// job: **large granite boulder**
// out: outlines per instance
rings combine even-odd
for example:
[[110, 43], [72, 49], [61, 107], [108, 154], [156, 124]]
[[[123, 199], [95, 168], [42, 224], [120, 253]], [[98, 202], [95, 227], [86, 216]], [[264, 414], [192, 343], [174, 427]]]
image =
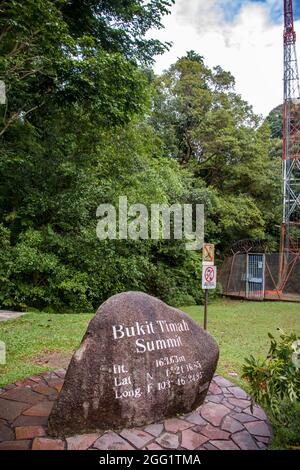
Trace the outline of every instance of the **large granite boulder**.
[[218, 347], [214, 339], [182, 311], [171, 307], [156, 298], [140, 292], [127, 292], [113, 296], [102, 304], [91, 321], [79, 348], [74, 354], [67, 372], [63, 387], [49, 418], [48, 431], [55, 436], [74, 434], [95, 430], [127, 428], [149, 424], [165, 418], [187, 413], [199, 406], [204, 400], [217, 364], [219, 353]]

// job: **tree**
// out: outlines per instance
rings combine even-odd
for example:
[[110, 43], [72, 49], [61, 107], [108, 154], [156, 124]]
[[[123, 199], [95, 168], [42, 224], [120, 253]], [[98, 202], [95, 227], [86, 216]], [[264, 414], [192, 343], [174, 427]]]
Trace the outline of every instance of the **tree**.
[[50, 102], [83, 103], [87, 110], [94, 109], [94, 117], [109, 125], [127, 121], [133, 113], [139, 112], [144, 101], [143, 77], [137, 66], [137, 62], [149, 63], [154, 55], [163, 51], [167, 46], [158, 41], [143, 38], [151, 27], [161, 28], [161, 16], [167, 13], [172, 1], [154, 0], [147, 2], [136, 0], [101, 1], [33, 0], [4, 0], [0, 6], [0, 24], [1, 30], [0, 41], [0, 79], [5, 80], [7, 92], [7, 106], [0, 123], [0, 138], [11, 125], [18, 122], [28, 120], [33, 113]]
[[148, 1], [140, 0], [72, 0], [64, 3], [62, 10], [63, 16], [69, 27], [72, 34], [76, 37], [92, 36], [95, 40], [97, 46], [111, 53], [119, 52], [127, 58], [140, 61], [140, 63], [150, 65], [153, 61], [153, 56], [161, 53], [165, 51], [169, 44], [164, 44], [157, 40], [146, 38], [146, 32], [153, 28], [158, 29], [162, 28], [161, 20], [162, 16], [168, 14], [171, 6], [175, 0], [152, 0]]
[[282, 139], [283, 137], [283, 106], [279, 105], [270, 112], [266, 119], [266, 120], [269, 125], [271, 133], [271, 138], [274, 139]]
[[142, 202], [148, 206], [153, 202], [171, 204], [180, 200], [184, 191], [184, 181], [176, 161], [167, 161], [163, 158], [161, 145], [150, 126], [135, 119], [130, 124], [112, 130], [100, 129], [89, 121], [84, 112], [78, 113], [78, 108], [55, 109], [43, 119], [44, 129], [42, 142], [39, 134], [32, 134], [28, 126], [18, 149], [18, 158], [2, 161], [1, 173], [6, 175], [0, 193], [0, 241], [2, 248], [0, 273], [0, 304], [8, 308], [25, 308], [32, 307], [57, 311], [91, 311], [98, 307], [101, 302], [117, 292], [128, 290], [140, 290], [154, 294], [171, 304], [194, 303], [201, 300], [197, 279], [198, 259], [185, 251], [184, 243], [175, 241], [149, 240], [138, 242], [127, 240], [98, 240], [96, 236], [96, 210], [99, 204], [109, 202], [117, 207], [119, 196], [128, 195], [129, 203]]
[[234, 77], [220, 67], [208, 68], [200, 55], [191, 51], [159, 78], [147, 67], [152, 56], [166, 46], [144, 38], [149, 28], [160, 27], [161, 15], [167, 12], [172, 0], [114, 0], [110, 1], [74, 0], [5, 0], [1, 5], [1, 77], [7, 83], [8, 97], [0, 122], [0, 302], [3, 307], [22, 309], [32, 307], [57, 311], [92, 311], [110, 295], [126, 290], [140, 290], [153, 294], [174, 305], [202, 302], [199, 286], [200, 266], [198, 253], [186, 252], [184, 240], [98, 240], [96, 236], [96, 209], [102, 202], [118, 206], [119, 196], [127, 195], [130, 203], [142, 202], [149, 207], [153, 203], [205, 203], [207, 237], [218, 245], [219, 251], [227, 248], [236, 238], [274, 236], [274, 223], [279, 215], [274, 209], [278, 196], [277, 160], [270, 160], [271, 142], [268, 123], [261, 123], [250, 107], [234, 91]]
[[12, 308], [34, 308], [62, 311], [94, 310], [102, 300], [121, 290], [136, 289], [154, 293], [170, 303], [200, 301], [195, 272], [197, 263], [193, 257], [187, 257], [183, 244], [159, 241], [140, 243], [114, 241], [101, 243], [96, 237], [96, 207], [102, 202], [115, 203], [124, 192], [134, 201], [172, 202], [180, 200], [184, 184], [176, 161], [166, 162], [162, 155], [161, 140], [141, 116], [147, 106], [149, 73], [138, 64], [149, 62], [153, 54], [164, 48], [162, 44], [145, 38], [146, 31], [152, 27], [160, 27], [160, 16], [166, 12], [172, 1], [156, 0], [144, 2], [136, 0], [116, 1], [17, 0], [1, 2], [1, 77], [7, 84], [7, 105], [2, 116], [0, 167], [0, 242], [1, 246], [0, 305]]
[[236, 239], [254, 237], [264, 237], [274, 233], [274, 225], [280, 221], [280, 170], [277, 164], [270, 160], [271, 144], [268, 123], [262, 123], [249, 106], [234, 90], [234, 77], [219, 66], [209, 70], [201, 56], [191, 51], [168, 69], [161, 77], [157, 77], [153, 105], [154, 111], [150, 120], [164, 142], [166, 155], [179, 161], [181, 165], [193, 172], [193, 194], [198, 191], [206, 204], [207, 226], [207, 235], [218, 243], [222, 250]]

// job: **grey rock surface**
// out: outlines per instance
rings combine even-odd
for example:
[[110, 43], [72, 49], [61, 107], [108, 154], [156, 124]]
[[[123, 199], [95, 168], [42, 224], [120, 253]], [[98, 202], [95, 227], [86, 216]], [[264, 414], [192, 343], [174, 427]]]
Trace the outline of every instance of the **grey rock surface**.
[[103, 430], [128, 428], [157, 422], [162, 419], [191, 412], [203, 403], [216, 368], [219, 355], [219, 350], [215, 340], [187, 315], [178, 309], [171, 307], [156, 298], [140, 292], [125, 292], [112, 297], [102, 304], [91, 321], [78, 350], [74, 353], [66, 375], [63, 387], [49, 417], [48, 432], [54, 436], [77, 434], [97, 429]]

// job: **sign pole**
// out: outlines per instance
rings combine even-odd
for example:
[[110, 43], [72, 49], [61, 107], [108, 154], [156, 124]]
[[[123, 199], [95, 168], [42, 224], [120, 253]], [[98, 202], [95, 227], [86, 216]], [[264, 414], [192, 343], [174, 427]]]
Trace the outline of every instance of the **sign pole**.
[[204, 330], [207, 330], [208, 311], [208, 289], [205, 289], [205, 294], [204, 311]]
[[204, 307], [204, 330], [207, 330], [208, 316], [208, 289], [216, 289], [217, 273], [217, 269], [214, 263], [214, 244], [204, 243], [203, 247], [202, 268], [202, 288], [205, 292]]

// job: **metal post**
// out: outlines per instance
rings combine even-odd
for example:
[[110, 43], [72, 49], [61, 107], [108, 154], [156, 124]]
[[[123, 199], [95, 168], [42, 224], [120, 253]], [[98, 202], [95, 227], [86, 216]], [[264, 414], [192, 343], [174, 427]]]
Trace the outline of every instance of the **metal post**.
[[204, 330], [207, 330], [207, 326], [208, 312], [208, 289], [205, 289], [205, 294], [204, 311]]

